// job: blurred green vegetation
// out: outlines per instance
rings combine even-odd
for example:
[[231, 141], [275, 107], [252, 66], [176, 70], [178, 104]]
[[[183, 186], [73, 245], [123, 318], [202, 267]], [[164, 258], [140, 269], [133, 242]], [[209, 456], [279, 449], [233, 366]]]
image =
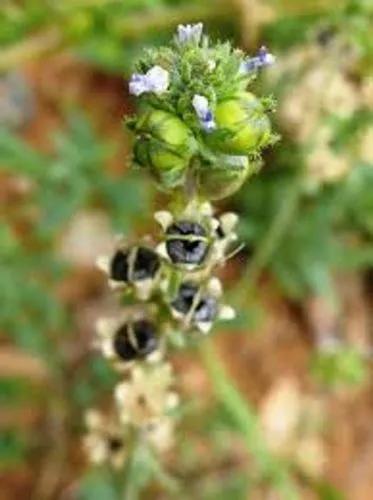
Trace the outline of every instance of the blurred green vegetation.
[[[31, 145], [16, 131], [6, 127], [0, 130], [0, 162], [2, 174], [28, 181], [29, 191], [20, 201], [4, 210], [0, 228], [0, 328], [4, 344], [12, 344], [42, 359], [48, 367], [53, 382], [42, 390], [22, 378], [10, 376], [0, 380], [0, 403], [8, 408], [41, 406], [64, 421], [61, 401], [69, 406], [67, 430], [77, 443], [81, 430], [80, 419], [84, 408], [105, 396], [115, 376], [102, 360], [85, 358], [81, 366], [73, 370], [66, 355], [66, 347], [73, 345], [76, 319], [74, 308], [62, 300], [58, 285], [73, 273], [73, 266], [56, 253], [56, 243], [74, 215], [87, 208], [98, 208], [108, 214], [113, 229], [129, 235], [151, 217], [154, 196], [145, 179], [126, 174], [111, 174], [107, 166], [119, 146], [98, 133], [90, 117], [79, 110], [64, 117], [65, 125], [54, 137], [52, 152], [46, 153]], [[366, 273], [373, 265], [373, 163], [358, 161], [342, 180], [311, 192], [304, 184], [304, 149], [283, 132], [284, 139], [269, 156], [264, 168], [230, 204], [241, 214], [241, 235], [251, 253], [245, 277], [253, 281], [243, 283], [254, 288], [263, 269], [278, 282], [284, 296], [299, 303], [313, 295], [323, 295], [339, 300], [334, 278], [340, 271]], [[70, 50], [102, 72], [128, 75], [136, 54], [146, 45], [158, 44], [169, 37], [176, 23], [204, 19], [213, 35], [239, 38], [240, 30], [230, 2], [219, 1], [149, 0], [80, 0], [75, 2], [41, 1], [14, 2], [5, 0], [0, 11], [0, 71], [7, 72], [32, 59]], [[270, 455], [257, 431], [257, 416], [233, 385], [210, 351], [201, 353], [214, 383], [218, 401], [213, 413], [196, 418], [195, 428], [205, 419], [207, 429], [222, 428], [240, 436], [259, 465], [259, 476], [242, 471], [206, 483], [196, 499], [245, 499], [248, 489], [264, 482], [284, 492], [285, 499], [302, 498], [293, 490], [296, 473], [292, 465]], [[309, 43], [318, 27], [329, 26], [342, 32], [359, 50], [363, 76], [372, 68], [373, 44], [371, 35], [372, 5], [368, 0], [355, 1], [309, 8], [306, 1], [303, 11], [297, 2], [273, 2], [275, 18], [261, 25], [258, 38], [269, 45], [278, 58], [286, 58], [293, 47]], [[310, 371], [322, 386], [332, 388], [351, 384], [355, 386], [365, 381], [368, 367], [367, 357], [346, 344], [336, 353], [315, 353]], [[30, 459], [35, 452], [45, 452], [42, 431], [31, 437], [21, 426], [8, 425], [0, 438], [0, 463], [2, 468], [12, 469]], [[184, 490], [175, 493], [173, 479], [149, 456], [142, 456], [132, 470], [130, 482], [138, 492], [152, 477], [171, 498], [189, 498]], [[114, 478], [109, 471], [89, 471], [83, 478], [78, 498], [108, 500], [118, 498]], [[334, 144], [337, 149], [354, 140], [359, 130], [372, 123], [371, 112], [360, 111], [345, 119], [334, 121]], [[341, 498], [331, 486], [314, 484], [314, 489], [321, 499]], [[51, 434], [47, 447], [64, 448]], [[217, 446], [218, 437], [207, 430], [213, 446]]]

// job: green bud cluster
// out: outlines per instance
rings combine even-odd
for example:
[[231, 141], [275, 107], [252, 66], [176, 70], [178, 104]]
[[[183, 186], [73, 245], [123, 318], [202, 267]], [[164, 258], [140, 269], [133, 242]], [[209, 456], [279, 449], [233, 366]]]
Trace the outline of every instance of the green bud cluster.
[[[139, 100], [139, 111], [137, 116], [128, 119], [127, 124], [134, 133], [135, 138], [133, 159], [135, 164], [148, 170], [160, 188], [167, 191], [192, 184], [196, 195], [211, 200], [221, 199], [236, 192], [247, 178], [259, 169], [261, 150], [274, 143], [277, 138], [271, 131], [271, 123], [268, 116], [270, 99], [257, 97], [247, 89], [256, 77], [256, 72], [242, 71], [246, 58], [242, 51], [235, 49], [228, 43], [219, 43], [212, 45], [207, 36], [182, 42], [176, 36], [171, 46], [147, 51], [137, 63], [135, 77], [141, 78], [156, 67], [168, 75], [167, 88], [136, 93]], [[202, 96], [207, 102], [214, 126], [207, 131], [193, 105], [194, 96]]]
[[135, 144], [134, 151], [136, 162], [143, 167], [147, 167], [160, 186], [167, 188], [181, 185], [185, 180], [185, 173], [194, 153], [197, 149], [197, 145], [191, 130], [185, 125], [183, 121], [173, 114], [162, 110], [148, 109], [140, 116], [136, 126], [136, 130], [138, 137]]

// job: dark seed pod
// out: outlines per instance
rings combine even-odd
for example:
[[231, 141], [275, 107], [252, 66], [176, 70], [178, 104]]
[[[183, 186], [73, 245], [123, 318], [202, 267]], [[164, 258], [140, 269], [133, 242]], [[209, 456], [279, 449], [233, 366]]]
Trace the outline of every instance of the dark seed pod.
[[213, 297], [207, 295], [203, 295], [198, 299], [195, 305], [196, 296], [200, 288], [195, 284], [186, 282], [180, 286], [177, 297], [171, 304], [174, 309], [178, 312], [186, 315], [191, 311], [192, 307], [194, 308], [192, 316], [192, 320], [195, 322], [209, 322], [214, 320], [218, 313], [218, 307], [217, 300]]
[[136, 359], [140, 359], [145, 357], [157, 349], [158, 345], [158, 340], [156, 334], [156, 330], [153, 324], [146, 320], [140, 320], [133, 323], [123, 325], [116, 333], [114, 339], [114, 349], [117, 355], [125, 361], [130, 361]]
[[226, 237], [226, 235], [220, 222], [215, 231], [216, 235], [219, 239], [222, 239]]
[[129, 252], [125, 252], [121, 250], [118, 250], [112, 259], [110, 266], [110, 278], [116, 281], [128, 282], [129, 267], [128, 260]]
[[143, 247], [139, 247], [137, 250], [136, 256], [133, 267], [131, 279], [133, 281], [137, 281], [146, 279], [154, 277], [159, 269], [160, 265], [160, 260], [157, 254], [152, 250], [148, 248]]
[[180, 287], [176, 298], [171, 304], [174, 309], [179, 312], [183, 314], [187, 314], [190, 310], [193, 304], [194, 298], [198, 291], [198, 287], [196, 285], [189, 283], [183, 283]]
[[207, 297], [202, 297], [196, 308], [194, 313], [193, 318], [196, 322], [208, 322], [213, 321], [216, 317], [218, 313], [218, 305], [216, 299], [210, 296], [205, 296]]
[[118, 250], [112, 259], [110, 267], [110, 276], [112, 280], [128, 283], [153, 278], [159, 269], [160, 265], [160, 260], [157, 254], [151, 249], [144, 247], [136, 247], [128, 251]]
[[190, 221], [179, 221], [172, 224], [166, 231], [167, 237], [166, 246], [167, 252], [172, 262], [179, 264], [202, 264], [207, 255], [209, 249], [209, 245], [207, 239], [207, 234], [204, 228], [198, 223]]

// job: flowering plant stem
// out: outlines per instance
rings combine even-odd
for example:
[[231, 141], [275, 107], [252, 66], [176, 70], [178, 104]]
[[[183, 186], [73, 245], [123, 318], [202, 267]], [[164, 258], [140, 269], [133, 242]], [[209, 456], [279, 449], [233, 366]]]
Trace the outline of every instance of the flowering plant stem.
[[[202, 22], [195, 25], [179, 25], [171, 45], [144, 52], [129, 83], [129, 92], [140, 100], [138, 115], [126, 118], [128, 127], [135, 135], [133, 162], [147, 171], [160, 189], [170, 194], [171, 210], [160, 210], [153, 216], [162, 229], [155, 244], [154, 238], [144, 238], [138, 245], [119, 240], [113, 256], [99, 258], [98, 265], [108, 276], [110, 286], [122, 292], [122, 311], [114, 318], [102, 318], [98, 321], [96, 345], [123, 378], [114, 391], [115, 405], [111, 413], [92, 409], [86, 413], [87, 433], [83, 442], [93, 463], [109, 462], [119, 468], [127, 461], [123, 499], [134, 500], [153, 477], [171, 494], [180, 493], [178, 486], [163, 470], [157, 459], [173, 445], [175, 409], [180, 401], [174, 389], [172, 366], [166, 359], [173, 337], [179, 332], [187, 338], [198, 333], [207, 334], [218, 320], [232, 320], [235, 315], [234, 309], [222, 301], [223, 285], [213, 272], [241, 247], [235, 245], [238, 216], [231, 212], [217, 214], [211, 202], [225, 198], [240, 189], [244, 181], [259, 169], [262, 150], [276, 141], [268, 114], [273, 110], [267, 98], [257, 97], [247, 89], [259, 70], [274, 63], [275, 57], [263, 46], [255, 57], [248, 57], [229, 43], [212, 43], [203, 32]], [[258, 466], [257, 471], [263, 479], [269, 477], [279, 490], [286, 492], [286, 499], [295, 499], [286, 468], [271, 456], [258, 433], [258, 424], [253, 412], [243, 401], [228, 379], [222, 367], [209, 351], [202, 347], [207, 367], [214, 381], [217, 394], [233, 418]], [[274, 228], [270, 241], [264, 247], [264, 257], [269, 253], [287, 219], [285, 212]]]
[[144, 477], [147, 482], [147, 476], [151, 476], [157, 479], [164, 489], [170, 494], [176, 495], [179, 490], [179, 485], [175, 478], [165, 471], [160, 462], [149, 447], [140, 438], [133, 442], [133, 447], [130, 454], [130, 459], [126, 467], [124, 478], [121, 482], [121, 488], [119, 498], [122, 500], [137, 500], [144, 486]]
[[211, 340], [207, 339], [199, 344], [199, 352], [213, 386], [214, 391], [218, 399], [229, 414], [240, 432], [244, 436], [247, 449], [254, 458], [259, 468], [260, 476], [267, 478], [279, 492], [281, 492], [286, 500], [296, 500], [300, 498], [296, 487], [290, 477], [289, 469], [286, 464], [273, 457], [271, 453], [268, 449], [260, 432], [259, 426], [259, 422], [253, 410], [246, 400], [242, 397], [230, 378], [221, 361]]

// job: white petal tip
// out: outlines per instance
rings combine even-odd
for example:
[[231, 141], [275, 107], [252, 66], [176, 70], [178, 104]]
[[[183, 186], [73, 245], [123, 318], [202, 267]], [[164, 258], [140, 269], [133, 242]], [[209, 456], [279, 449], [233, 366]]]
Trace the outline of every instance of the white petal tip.
[[197, 325], [198, 329], [204, 334], [208, 334], [210, 331], [212, 327], [213, 323], [211, 322], [198, 322]]
[[140, 281], [135, 283], [136, 294], [138, 299], [144, 301], [148, 300], [151, 294], [153, 285], [153, 280], [151, 279], [145, 279], [147, 280]]
[[218, 278], [211, 278], [209, 282], [207, 287], [209, 292], [214, 296], [217, 297], [221, 296], [223, 291], [221, 282], [220, 281]]
[[167, 251], [166, 244], [163, 242], [156, 247], [156, 251], [160, 256], [161, 257], [165, 259], [169, 260], [169, 257]]
[[107, 256], [99, 256], [96, 260], [96, 267], [107, 274], [109, 274], [110, 268], [110, 258]]
[[214, 218], [210, 220], [210, 226], [213, 231], [216, 231], [218, 228], [220, 224], [218, 220]]
[[222, 320], [226, 320], [227, 321], [232, 320], [236, 317], [236, 313], [234, 309], [232, 307], [228, 306], [222, 306], [219, 314], [219, 318]]
[[164, 230], [166, 230], [169, 225], [173, 223], [173, 218], [172, 214], [168, 211], [159, 211], [154, 214], [154, 216], [155, 220], [159, 223]]
[[111, 336], [113, 329], [113, 324], [114, 320], [106, 318], [101, 318], [97, 320], [95, 325], [95, 329], [98, 335], [104, 337]]
[[238, 215], [232, 212], [230, 212], [223, 214], [220, 218], [220, 220], [224, 234], [228, 234], [234, 229], [238, 222]]
[[122, 289], [125, 285], [126, 284], [116, 281], [112, 280], [108, 280], [108, 285], [110, 289], [115, 290]]

